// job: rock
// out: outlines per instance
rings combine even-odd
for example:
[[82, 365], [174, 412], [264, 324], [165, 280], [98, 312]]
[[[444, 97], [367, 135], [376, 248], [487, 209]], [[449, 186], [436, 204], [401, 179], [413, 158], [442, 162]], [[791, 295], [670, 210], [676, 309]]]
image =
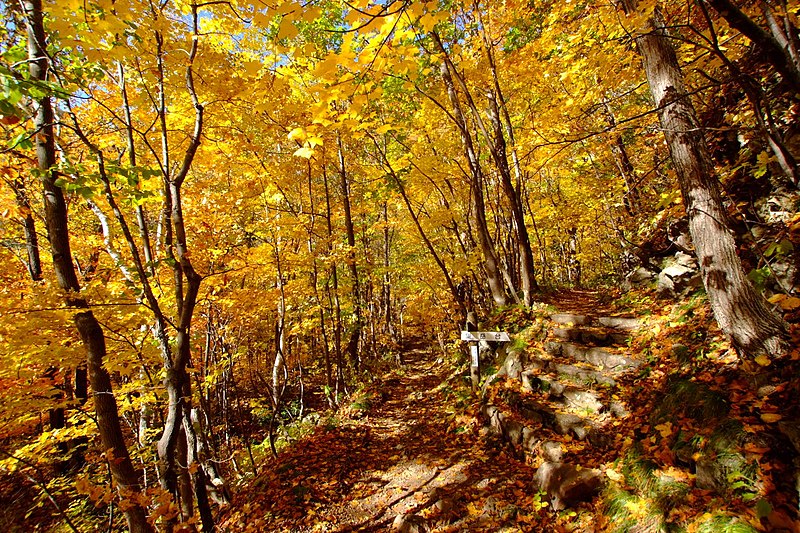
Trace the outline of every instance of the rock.
[[692, 255], [683, 252], [679, 252], [675, 254], [674, 259], [675, 264], [694, 270], [698, 269], [697, 259]]
[[558, 381], [547, 376], [543, 376], [538, 379], [542, 385], [541, 389], [547, 391], [551, 398], [562, 398], [566, 386], [562, 383]]
[[445, 515], [451, 512], [454, 507], [453, 501], [447, 498], [441, 498], [435, 502], [433, 506], [440, 515]]
[[563, 448], [560, 442], [550, 441], [542, 443], [540, 449], [542, 458], [547, 462], [559, 463], [563, 457]]
[[520, 379], [523, 390], [525, 390], [529, 392], [533, 392], [539, 389], [539, 381], [534, 372], [525, 370], [520, 375]]
[[395, 531], [399, 533], [422, 533], [427, 530], [424, 526], [424, 520], [419, 516], [412, 514], [400, 514], [395, 517], [392, 526], [392, 531]]
[[641, 321], [636, 318], [614, 317], [602, 317], [598, 319], [598, 323], [602, 326], [617, 329], [625, 330], [627, 331], [639, 329], [641, 325]]
[[624, 405], [624, 404], [618, 401], [612, 401], [609, 406], [609, 411], [615, 416], [619, 418], [624, 418], [630, 415], [630, 413]]
[[596, 413], [601, 411], [603, 408], [603, 404], [601, 403], [596, 395], [589, 391], [573, 389], [563, 391], [563, 396], [568, 406], [574, 409], [591, 411]]
[[612, 387], [616, 385], [616, 381], [611, 377], [601, 372], [589, 370], [577, 367], [573, 365], [559, 364], [558, 363], [552, 366], [556, 372], [574, 377], [586, 383], [596, 383]]
[[503, 433], [502, 414], [498, 408], [492, 405], [484, 405], [481, 409], [481, 411], [488, 421], [489, 428], [492, 433], [500, 435]]
[[654, 276], [653, 272], [644, 267], [639, 267], [627, 276], [627, 281], [632, 284], [636, 285], [651, 280]]
[[522, 375], [522, 388], [530, 392], [540, 392], [547, 393], [552, 398], [560, 398], [566, 386], [548, 375], [537, 376], [530, 372], [524, 372]]
[[544, 346], [545, 352], [553, 356], [561, 356], [563, 346], [569, 343], [557, 342], [547, 342]]
[[679, 264], [675, 264], [668, 267], [664, 269], [661, 273], [667, 276], [672, 279], [679, 278], [693, 272], [693, 269], [687, 267]]
[[602, 476], [599, 471], [566, 463], [546, 461], [539, 468], [534, 476], [534, 483], [538, 490], [545, 492], [551, 503], [553, 510], [561, 510], [583, 501], [588, 501], [598, 494], [602, 484]]
[[582, 360], [597, 366], [610, 369], [617, 371], [621, 371], [639, 366], [639, 362], [623, 355], [609, 352], [600, 348], [591, 348], [585, 352]]
[[668, 275], [663, 272], [658, 274], [658, 278], [656, 286], [656, 291], [660, 296], [665, 297], [675, 295], [675, 284], [673, 280]]
[[515, 350], [510, 350], [507, 354], [502, 368], [509, 377], [513, 379], [519, 378], [524, 367], [523, 360], [524, 355], [522, 352]]
[[588, 432], [585, 426], [585, 420], [579, 416], [568, 413], [555, 413], [554, 418], [554, 429], [561, 434], [566, 435], [572, 432], [578, 440], [583, 440], [586, 436]]
[[523, 433], [524, 427], [521, 423], [506, 417], [502, 422], [504, 431], [503, 432], [506, 439], [509, 443], [515, 446], [521, 445], [523, 440]]
[[675, 255], [664, 260], [662, 264], [662, 270], [658, 275], [657, 292], [663, 296], [679, 295], [698, 288], [702, 282], [697, 261], [693, 256], [679, 251]]
[[541, 371], [547, 368], [549, 361], [541, 358], [539, 356], [535, 355], [528, 354], [526, 359], [525, 368], [526, 370]]
[[537, 436], [537, 431], [532, 428], [528, 427], [524, 427], [522, 433], [522, 446], [523, 450], [527, 453], [534, 453], [540, 442]]
[[584, 325], [588, 325], [590, 321], [589, 317], [585, 315], [577, 315], [566, 313], [558, 313], [550, 315], [550, 320], [557, 324], [570, 324], [579, 326]]

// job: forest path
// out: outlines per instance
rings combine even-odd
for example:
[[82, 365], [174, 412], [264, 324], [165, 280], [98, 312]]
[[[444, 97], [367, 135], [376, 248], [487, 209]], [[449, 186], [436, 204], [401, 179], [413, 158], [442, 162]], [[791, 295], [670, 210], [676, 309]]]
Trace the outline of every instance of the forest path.
[[474, 418], [466, 416], [456, 419], [451, 408], [457, 400], [446, 387], [440, 386], [447, 377], [446, 370], [426, 349], [414, 348], [404, 353], [406, 362], [402, 369], [369, 389], [376, 392], [362, 416], [348, 419], [333, 427], [320, 426], [313, 435], [298, 442], [261, 469], [263, 473], [250, 486], [250, 493], [239, 495], [235, 511], [221, 524], [226, 531], [383, 531], [395, 528], [400, 531], [415, 531], [414, 522], [423, 520], [436, 531], [499, 531], [505, 525], [523, 523], [528, 512], [535, 513], [534, 495], [530, 489], [531, 468], [503, 452], [487, 446], [481, 432], [458, 427], [459, 423], [474, 424]]

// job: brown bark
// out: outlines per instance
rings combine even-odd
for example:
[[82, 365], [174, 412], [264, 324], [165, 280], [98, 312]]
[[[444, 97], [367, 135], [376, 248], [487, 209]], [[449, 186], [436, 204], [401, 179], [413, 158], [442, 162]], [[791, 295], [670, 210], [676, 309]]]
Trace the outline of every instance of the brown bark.
[[[490, 140], [492, 155], [501, 177], [504, 194], [511, 207], [516, 231], [518, 251], [521, 259], [520, 274], [525, 305], [530, 306], [533, 301], [532, 293], [539, 290], [534, 263], [531, 242], [525, 222], [521, 191], [522, 173], [515, 147], [514, 131], [511, 122], [506, 101], [503, 95], [492, 46], [483, 19], [482, 22], [482, 35], [492, 75], [494, 89], [487, 92], [489, 104], [489, 118], [492, 124], [493, 136]], [[516, 188], [512, 181], [507, 149], [506, 132], [511, 146], [511, 151], [517, 182]]]
[[[473, 212], [479, 244], [484, 257], [484, 265], [487, 276], [487, 280], [493, 300], [497, 306], [504, 306], [508, 304], [503, 284], [500, 269], [493, 242], [486, 221], [486, 211], [483, 193], [483, 174], [474, 145], [473, 140], [465, 119], [451, 73], [451, 65], [450, 61], [443, 61], [441, 68], [441, 74], [452, 108], [452, 118], [459, 130], [469, 170], [470, 183]], [[432, 34], [440, 51], [444, 52], [444, 47], [437, 35]]]
[[769, 62], [793, 88], [797, 92], [800, 88], [800, 70], [793, 60], [789, 51], [782, 46], [780, 42], [762, 28], [729, 0], [704, 0], [710, 5], [727, 21], [730, 26], [745, 35], [760, 51], [765, 61]]
[[358, 270], [355, 258], [355, 246], [354, 225], [352, 219], [349, 182], [345, 164], [343, 147], [341, 137], [337, 137], [338, 151], [340, 186], [343, 204], [345, 220], [345, 227], [348, 246], [347, 257], [347, 265], [350, 272], [352, 284], [352, 299], [354, 322], [353, 328], [347, 346], [347, 351], [354, 369], [358, 370], [360, 361], [359, 344], [363, 324]]
[[42, 269], [39, 250], [38, 237], [36, 233], [35, 222], [31, 212], [30, 204], [23, 181], [20, 177], [11, 184], [15, 194], [16, 203], [24, 215], [22, 221], [26, 244], [27, 260], [24, 262], [32, 281], [38, 281], [42, 279]]
[[[68, 213], [62, 190], [56, 183], [54, 167], [56, 160], [53, 104], [48, 96], [38, 100], [38, 108], [35, 120], [37, 131], [35, 142], [39, 169], [42, 178], [45, 206], [45, 217], [55, 273], [59, 286], [74, 295], [67, 298], [67, 305], [83, 310], [75, 315], [75, 323], [87, 352], [87, 364], [90, 383], [93, 394], [98, 430], [103, 448], [114, 457], [108, 457], [108, 464], [114, 480], [127, 505], [124, 512], [130, 532], [149, 532], [153, 530], [148, 522], [145, 509], [138, 503], [140, 474], [133, 467], [123, 435], [110, 377], [104, 366], [106, 348], [104, 332], [85, 301], [78, 295], [80, 287], [71, 257], [68, 227]], [[26, 19], [30, 73], [33, 80], [46, 81], [49, 64], [45, 46], [46, 38], [44, 30], [41, 0], [24, 0], [23, 5]]]
[[[690, 232], [694, 243], [706, 291], [716, 319], [723, 332], [729, 337], [736, 348], [751, 356], [762, 354], [780, 358], [787, 352], [787, 328], [785, 323], [771, 311], [762, 295], [756, 291], [744, 273], [722, 203], [721, 192], [695, 110], [684, 86], [683, 76], [660, 14], [657, 10], [636, 42], [642, 56], [652, 96], [659, 111], [659, 117], [671, 154], [689, 219]], [[633, 9], [636, 0], [628, 0], [627, 6]]]
[[530, 306], [533, 301], [533, 292], [538, 290], [538, 285], [536, 281], [534, 263], [530, 239], [525, 221], [521, 198], [518, 190], [514, 187], [507, 155], [507, 147], [500, 115], [500, 110], [495, 94], [491, 91], [486, 94], [489, 102], [489, 116], [493, 129], [493, 136], [491, 140], [491, 152], [501, 178], [502, 188], [511, 208], [517, 240], [517, 246], [521, 261], [520, 275], [525, 306]]

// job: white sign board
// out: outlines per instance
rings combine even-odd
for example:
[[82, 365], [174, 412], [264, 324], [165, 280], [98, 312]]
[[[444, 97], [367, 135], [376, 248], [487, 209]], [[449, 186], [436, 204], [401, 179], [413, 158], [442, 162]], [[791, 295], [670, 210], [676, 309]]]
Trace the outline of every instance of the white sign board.
[[483, 341], [506, 342], [510, 342], [510, 338], [507, 332], [499, 332], [461, 331], [461, 340], [474, 342]]

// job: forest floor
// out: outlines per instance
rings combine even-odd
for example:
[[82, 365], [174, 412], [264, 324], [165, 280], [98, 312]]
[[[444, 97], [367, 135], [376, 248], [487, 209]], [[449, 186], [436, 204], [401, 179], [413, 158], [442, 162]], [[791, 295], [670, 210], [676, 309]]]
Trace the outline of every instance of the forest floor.
[[235, 503], [236, 511], [228, 516], [222, 528], [232, 531], [383, 531], [393, 526], [410, 528], [414, 521], [402, 527], [403, 516], [423, 516], [427, 524], [441, 522], [440, 531], [498, 531], [508, 522], [524, 523], [526, 510], [534, 517], [538, 501], [528, 489], [534, 470], [524, 463], [486, 444], [477, 432], [458, 427], [444, 383], [448, 377], [447, 370], [429, 350], [419, 347], [405, 351], [405, 365], [392, 376], [382, 380], [378, 391], [365, 407], [335, 426], [320, 426], [313, 435], [300, 441], [278, 457]]
[[[384, 531], [412, 532], [503, 531], [592, 532], [645, 521], [655, 530], [696, 531], [800, 531], [796, 510], [797, 493], [792, 488], [791, 445], [776, 421], [800, 419], [798, 382], [778, 373], [766, 393], [756, 394], [737, 357], [713, 325], [710, 311], [701, 299], [669, 304], [648, 297], [616, 303], [608, 293], [572, 290], [549, 294], [536, 314], [510, 308], [483, 326], [520, 332], [528, 365], [535, 363], [538, 382], [561, 383], [562, 394], [532, 384], [524, 371], [492, 380], [479, 399], [469, 391], [464, 363], [458, 370], [440, 358], [442, 352], [423, 345], [406, 347], [403, 366], [388, 373], [374, 372], [372, 383], [349, 399], [352, 403], [260, 467], [260, 474], [243, 487], [220, 521], [221, 531], [353, 532]], [[597, 473], [609, 487], [604, 494], [554, 512], [549, 491], [540, 491], [534, 480], [537, 469], [546, 461], [567, 463]], [[596, 323], [604, 317], [630, 316], [633, 309], [643, 328], [601, 348], [591, 339], [618, 338], [620, 331]], [[547, 445], [558, 445], [558, 460], [541, 455]], [[586, 353], [603, 356], [603, 363], [592, 367]], [[584, 327], [571, 322], [582, 315], [589, 321]]]

